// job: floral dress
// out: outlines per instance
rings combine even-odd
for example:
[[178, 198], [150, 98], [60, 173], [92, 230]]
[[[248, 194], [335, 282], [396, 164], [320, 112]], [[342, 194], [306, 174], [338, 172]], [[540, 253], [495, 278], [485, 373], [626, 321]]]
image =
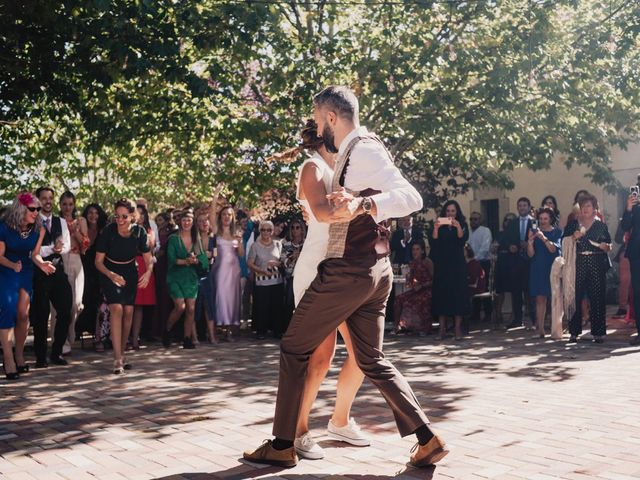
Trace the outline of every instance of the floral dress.
[[396, 297], [394, 306], [396, 314], [396, 328], [399, 330], [410, 330], [416, 332], [430, 333], [432, 325], [431, 300], [432, 299], [433, 263], [428, 259], [421, 259], [417, 260], [412, 260], [409, 265], [410, 269], [407, 280], [407, 287], [409, 290]]

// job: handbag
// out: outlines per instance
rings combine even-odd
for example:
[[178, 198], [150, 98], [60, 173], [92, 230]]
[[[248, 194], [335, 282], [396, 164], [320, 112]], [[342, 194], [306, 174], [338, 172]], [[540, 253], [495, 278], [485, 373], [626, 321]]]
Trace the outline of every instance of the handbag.
[[198, 241], [200, 253], [197, 256], [198, 262], [196, 265], [196, 270], [199, 278], [207, 277], [209, 270], [209, 260], [207, 256], [205, 251], [202, 246], [201, 239], [198, 237]]

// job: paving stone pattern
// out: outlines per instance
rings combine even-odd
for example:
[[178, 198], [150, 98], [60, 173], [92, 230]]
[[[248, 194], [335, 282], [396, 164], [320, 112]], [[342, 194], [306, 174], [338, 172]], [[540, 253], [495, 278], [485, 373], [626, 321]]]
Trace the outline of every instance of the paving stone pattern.
[[233, 344], [201, 345], [193, 351], [151, 345], [129, 355], [135, 369], [123, 376], [112, 375], [110, 354], [75, 350], [71, 366], [32, 371], [17, 383], [0, 382], [0, 476], [3, 480], [162, 479], [390, 479], [576, 479], [632, 480], [640, 478], [640, 348], [629, 347], [627, 342], [632, 330], [620, 323], [603, 345], [584, 342], [569, 347], [562, 342], [537, 339], [522, 329], [509, 332], [474, 332], [466, 341], [437, 343], [433, 337], [388, 337], [385, 346], [388, 356], [408, 378], [433, 423], [454, 450], [436, 468], [416, 469], [406, 465], [414, 438], [399, 438], [391, 413], [375, 388], [365, 380], [352, 414], [373, 439], [372, 447], [358, 448], [328, 440], [324, 429], [331, 413], [338, 369], [346, 352], [340, 345], [331, 371], [322, 388], [313, 413], [312, 429], [327, 453], [323, 461], [301, 461], [297, 467], [285, 470], [242, 462], [240, 453], [270, 437], [278, 368], [278, 343], [244, 338]]

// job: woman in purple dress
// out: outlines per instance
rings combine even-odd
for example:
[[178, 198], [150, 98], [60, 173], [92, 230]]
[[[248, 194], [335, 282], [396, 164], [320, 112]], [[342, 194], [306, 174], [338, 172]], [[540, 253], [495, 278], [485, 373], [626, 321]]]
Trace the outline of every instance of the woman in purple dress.
[[[24, 359], [24, 347], [29, 324], [28, 314], [32, 292], [33, 265], [35, 265], [48, 275], [56, 271], [51, 262], [44, 261], [40, 255], [40, 248], [45, 233], [39, 218], [40, 204], [36, 197], [29, 193], [21, 193], [3, 215], [0, 224], [0, 294], [0, 341], [3, 351], [5, 376], [9, 381], [18, 379], [20, 373], [27, 373], [29, 368]], [[10, 339], [12, 331], [15, 330], [15, 359]]]
[[240, 284], [241, 272], [239, 259], [244, 256], [244, 251], [242, 239], [242, 233], [236, 226], [234, 209], [230, 206], [226, 206], [218, 213], [213, 229], [216, 235], [216, 253], [213, 270], [216, 288], [215, 295], [215, 322], [217, 326], [225, 329], [225, 339], [233, 341], [234, 336], [238, 334], [240, 322]]

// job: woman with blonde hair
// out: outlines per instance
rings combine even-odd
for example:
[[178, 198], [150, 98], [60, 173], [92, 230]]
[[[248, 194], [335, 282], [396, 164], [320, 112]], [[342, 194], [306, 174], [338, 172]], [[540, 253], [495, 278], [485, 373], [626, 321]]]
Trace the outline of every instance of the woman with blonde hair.
[[232, 206], [228, 205], [220, 209], [217, 215], [211, 215], [215, 210], [210, 210], [210, 218], [215, 239], [215, 252], [212, 276], [215, 287], [215, 321], [217, 326], [224, 328], [225, 335], [224, 339], [231, 342], [238, 335], [240, 323], [241, 291], [241, 277], [240, 258], [244, 256], [244, 248], [241, 231], [236, 224], [235, 210]]
[[[29, 326], [29, 317], [30, 299], [33, 289], [33, 265], [37, 266], [47, 275], [54, 273], [56, 269], [51, 262], [42, 260], [40, 250], [45, 232], [39, 217], [40, 203], [34, 195], [25, 192], [18, 195], [4, 213], [0, 222], [0, 289], [3, 293], [0, 297], [0, 342], [3, 352], [3, 362], [6, 380], [17, 380], [21, 373], [27, 373], [29, 368], [24, 359], [24, 347]], [[15, 358], [11, 342], [12, 332], [15, 339]]]

